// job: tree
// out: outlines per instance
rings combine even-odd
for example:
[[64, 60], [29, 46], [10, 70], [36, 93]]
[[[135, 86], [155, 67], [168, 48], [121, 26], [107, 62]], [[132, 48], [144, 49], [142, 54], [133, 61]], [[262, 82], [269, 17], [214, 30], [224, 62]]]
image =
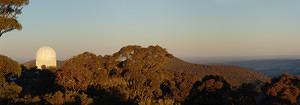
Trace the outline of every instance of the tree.
[[300, 92], [300, 76], [294, 76], [287, 73], [283, 73], [280, 77], [272, 78], [272, 80], [268, 81], [262, 89], [264, 93], [266, 96], [262, 101], [262, 105], [266, 104], [273, 105], [298, 105], [300, 104], [299, 100]]
[[221, 76], [215, 75], [209, 75], [205, 77], [204, 77], [202, 81], [203, 82], [198, 81], [196, 82], [191, 90], [190, 95], [187, 97], [185, 103], [184, 101], [184, 105], [233, 105], [232, 96], [231, 92], [232, 92], [230, 84]]
[[29, 4], [29, 0], [0, 0], [0, 33], [0, 37], [5, 33], [9, 32], [16, 29], [19, 30], [23, 29], [22, 28], [22, 26], [17, 20], [17, 15], [20, 15], [22, 12], [23, 5], [24, 6]]
[[9, 58], [5, 56], [0, 55], [0, 104], [3, 101], [11, 99], [18, 97], [18, 94], [22, 91], [22, 87], [21, 87], [18, 85], [13, 81], [16, 77], [20, 76], [21, 72], [21, 69], [18, 63]]
[[103, 62], [101, 56], [97, 56], [94, 54], [87, 52], [84, 53], [74, 57], [73, 58], [66, 61], [64, 63], [61, 67], [61, 70], [57, 72], [57, 83], [63, 86], [67, 89], [74, 91], [81, 91], [85, 90], [90, 86], [96, 83], [95, 81], [98, 76], [102, 77], [104, 76], [100, 76], [101, 71], [103, 71]]

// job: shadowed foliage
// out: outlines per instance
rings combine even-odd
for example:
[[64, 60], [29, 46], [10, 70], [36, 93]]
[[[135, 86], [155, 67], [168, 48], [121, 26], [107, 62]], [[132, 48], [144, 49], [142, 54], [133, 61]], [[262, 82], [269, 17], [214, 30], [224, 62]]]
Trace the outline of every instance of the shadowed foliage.
[[20, 94], [21, 98], [22, 97], [29, 94], [33, 97], [38, 96], [42, 96], [48, 93], [53, 93], [59, 90], [61, 90], [61, 86], [60, 86], [55, 83], [55, 79], [56, 77], [55, 72], [51, 72], [50, 69], [45, 69], [41, 70], [36, 68], [32, 68], [28, 69], [26, 67], [22, 66], [22, 73], [21, 75], [16, 82], [19, 85], [23, 88], [22, 92]]
[[203, 78], [203, 82], [197, 81], [194, 85], [191, 91], [190, 95], [185, 102], [186, 105], [210, 105], [208, 104], [215, 105], [219, 104], [226, 105], [230, 105], [232, 101], [231, 91], [232, 91], [229, 84], [226, 82], [224, 78], [220, 76], [215, 76], [211, 75]]
[[257, 105], [258, 103], [257, 104], [256, 98], [260, 92], [261, 91], [257, 90], [255, 84], [244, 84], [239, 87], [234, 87], [236, 88], [231, 87], [229, 83], [221, 76], [218, 76], [210, 75], [203, 78], [202, 82], [199, 81], [195, 82], [194, 86], [190, 92], [190, 94], [186, 99], [184, 103], [184, 105]]

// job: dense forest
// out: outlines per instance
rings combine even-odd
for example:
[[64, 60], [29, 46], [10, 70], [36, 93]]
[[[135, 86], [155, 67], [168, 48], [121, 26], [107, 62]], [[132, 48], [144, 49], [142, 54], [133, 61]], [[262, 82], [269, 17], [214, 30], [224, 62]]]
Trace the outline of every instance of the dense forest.
[[[256, 75], [263, 75], [235, 66], [216, 66], [196, 65], [188, 67], [184, 62], [174, 63], [176, 58], [165, 49], [159, 46], [150, 46], [146, 48], [138, 46], [128, 46], [122, 48], [120, 51], [112, 55], [98, 56], [92, 53], [86, 52], [78, 55], [68, 60], [64, 61], [62, 65], [57, 68], [50, 68], [42, 67], [42, 70], [32, 67], [20, 65], [15, 61], [5, 56], [0, 55], [0, 104], [8, 105], [12, 104], [21, 105], [25, 104], [34, 105], [38, 104], [53, 105], [124, 105], [205, 105], [209, 104], [214, 105], [220, 104], [227, 105], [299, 105], [300, 81], [300, 77], [287, 74], [282, 74], [281, 76], [270, 79], [266, 76], [257, 78]], [[201, 68], [204, 70], [196, 73], [195, 70], [182, 70], [185, 68]], [[204, 75], [205, 71], [210, 73]]]

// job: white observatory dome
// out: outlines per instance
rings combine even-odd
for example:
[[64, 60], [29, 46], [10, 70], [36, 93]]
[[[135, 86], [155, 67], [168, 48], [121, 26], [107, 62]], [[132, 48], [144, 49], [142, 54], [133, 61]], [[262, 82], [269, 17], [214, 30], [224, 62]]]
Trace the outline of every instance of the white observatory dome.
[[56, 54], [53, 48], [49, 47], [50, 46], [47, 46], [43, 47], [39, 48], [39, 49], [36, 54], [36, 65], [38, 69], [41, 69], [41, 66], [44, 65], [47, 67], [56, 67]]

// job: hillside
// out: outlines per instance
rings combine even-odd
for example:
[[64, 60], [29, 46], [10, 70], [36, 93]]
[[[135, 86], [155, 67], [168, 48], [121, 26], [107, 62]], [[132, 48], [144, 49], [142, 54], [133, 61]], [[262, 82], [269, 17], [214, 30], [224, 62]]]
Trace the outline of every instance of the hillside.
[[[239, 86], [244, 83], [248, 83], [265, 82], [270, 79], [269, 77], [257, 72], [241, 67], [237, 66], [222, 66], [212, 65], [196, 64], [190, 63], [182, 60], [178, 58], [175, 57], [171, 59], [168, 59], [167, 69], [170, 70], [175, 71], [186, 72], [190, 72], [194, 73], [201, 78], [202, 78], [208, 75], [220, 75], [224, 77], [232, 86]], [[23, 64], [25, 66], [30, 68], [35, 66], [35, 60], [31, 60]], [[57, 61], [57, 66], [58, 68], [62, 65], [63, 61]], [[124, 53], [123, 55], [125, 55], [125, 53], [126, 52], [118, 52], [120, 53]]]
[[257, 72], [241, 67], [237, 66], [223, 66], [209, 65], [197, 64], [189, 63], [177, 58], [172, 58], [174, 59], [170, 59], [168, 69], [178, 71], [183, 71], [195, 73], [197, 75], [201, 78], [202, 78], [208, 75], [220, 75], [224, 77], [230, 84], [234, 86], [238, 86], [244, 83], [267, 82], [270, 78], [269, 77]]
[[[239, 66], [219, 66], [211, 65], [195, 64], [184, 61], [174, 56], [166, 51], [164, 52], [150, 52], [151, 56], [166, 55], [170, 55], [162, 59], [166, 59], [166, 66], [165, 64], [166, 69], [171, 70], [169, 71], [186, 72], [194, 74], [195, 74], [201, 78], [202, 78], [209, 75], [218, 75], [222, 76], [233, 86], [239, 86], [243, 84], [244, 83], [256, 83], [265, 82], [271, 79], [269, 77], [262, 74]], [[137, 53], [142, 54], [151, 51], [151, 49], [149, 48], [142, 48], [138, 46], [126, 46], [128, 47], [124, 47], [118, 52], [113, 55], [114, 56], [119, 60], [122, 61], [129, 59], [136, 61], [140, 59], [142, 58], [140, 58], [132, 59], [131, 56], [137, 54]], [[136, 52], [141, 49], [143, 49], [143, 52]], [[155, 62], [160, 62], [158, 61], [152, 61]]]

